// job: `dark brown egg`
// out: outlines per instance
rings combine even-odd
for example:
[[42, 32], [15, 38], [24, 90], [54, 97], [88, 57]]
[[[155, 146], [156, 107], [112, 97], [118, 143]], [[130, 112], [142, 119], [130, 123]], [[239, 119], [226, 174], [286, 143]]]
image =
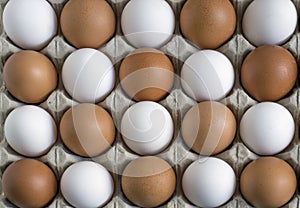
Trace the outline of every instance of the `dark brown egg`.
[[202, 102], [192, 107], [186, 114], [183, 120], [181, 130], [183, 138], [188, 147], [199, 154], [208, 155], [213, 155], [221, 152], [229, 146], [232, 142], [235, 136], [236, 130], [236, 121], [234, 116], [230, 109], [226, 106], [220, 103], [216, 102], [206, 101], [207, 102]]
[[202, 49], [216, 49], [227, 41], [233, 34], [235, 30], [236, 24], [236, 14], [232, 4], [229, 0], [187, 0], [182, 9], [180, 16], [180, 25], [183, 36], [197, 46]]
[[122, 189], [124, 193], [129, 200], [136, 205], [143, 207], [156, 207], [162, 204], [168, 200], [172, 195], [175, 190], [176, 182], [176, 176], [174, 171], [170, 165], [165, 161], [157, 157], [149, 156], [144, 157], [140, 157], [134, 160], [128, 164], [123, 172], [121, 181]]
[[262, 157], [256, 160], [255, 160], [246, 166], [241, 175], [240, 182], [240, 186], [241, 192], [245, 199], [252, 205], [257, 208], [276, 207], [280, 207], [287, 203], [292, 197], [296, 190], [296, 186], [297, 182], [296, 175], [294, 171], [288, 163], [281, 159], [274, 157]]
[[103, 44], [107, 42], [113, 35], [115, 31], [115, 23], [116, 25], [115, 15], [110, 5], [104, 0], [69, 0], [64, 7], [62, 11], [60, 19], [61, 23], [61, 27], [64, 37], [73, 45], [78, 48], [99, 48]]
[[73, 107], [66, 111], [61, 120], [60, 125], [60, 132], [63, 143], [73, 152], [81, 156], [88, 157], [92, 157], [100, 154], [109, 149], [114, 141], [115, 135], [115, 127], [112, 119], [109, 113], [101, 107], [94, 104], [80, 104]]
[[283, 97], [292, 89], [296, 82], [298, 73], [297, 64], [295, 59], [289, 51], [279, 46], [261, 46], [252, 51], [246, 58], [243, 63], [241, 71], [241, 81], [243, 86], [248, 93], [258, 101], [275, 101]]
[[137, 101], [157, 101], [161, 99], [166, 96], [169, 92], [173, 85], [174, 77], [174, 69], [172, 64], [168, 57], [160, 51], [155, 49], [145, 48], [136, 50], [125, 57], [121, 64], [119, 74], [121, 85], [124, 90], [130, 97]]
[[49, 95], [57, 86], [57, 75], [56, 70], [54, 66], [50, 60], [44, 55], [40, 53], [33, 51], [29, 50], [25, 50], [16, 53], [9, 57], [4, 66], [3, 73], [3, 77], [6, 87], [11, 94], [18, 99], [26, 103], [38, 103], [44, 101]]
[[55, 176], [51, 169], [46, 165], [38, 160], [30, 159], [23, 159], [13, 163], [6, 168], [2, 177], [2, 185], [3, 191], [8, 200], [17, 206], [21, 208], [41, 208], [46, 206], [55, 196], [57, 192], [57, 181]]

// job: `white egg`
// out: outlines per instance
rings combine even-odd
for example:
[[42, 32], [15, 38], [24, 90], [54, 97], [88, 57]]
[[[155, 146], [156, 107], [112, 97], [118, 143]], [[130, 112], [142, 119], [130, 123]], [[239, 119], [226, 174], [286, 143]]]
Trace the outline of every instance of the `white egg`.
[[106, 169], [106, 168], [99, 164], [91, 161], [82, 161], [73, 164], [66, 169], [61, 178], [60, 187], [63, 197], [73, 206], [77, 208], [94, 208], [105, 205], [111, 198], [113, 194], [114, 190], [114, 184], [113, 179], [109, 172]]
[[132, 45], [137, 48], [146, 47], [154, 48], [158, 48], [165, 44], [172, 38], [175, 26], [175, 17], [172, 9], [168, 3], [164, 0], [130, 0], [125, 7], [122, 13], [121, 18], [121, 25], [123, 33], [128, 42]]
[[130, 107], [125, 113], [121, 121], [121, 132], [124, 141], [129, 148], [135, 152], [141, 155], [151, 155], [156, 154], [160, 152], [166, 148], [169, 144], [173, 137], [173, 133], [174, 129], [173, 122], [172, 118], [169, 112], [161, 105], [157, 103], [150, 101], [144, 101], [135, 104]]
[[63, 65], [62, 72], [62, 78], [63, 84], [67, 92], [76, 100], [80, 102], [94, 103], [103, 100], [112, 90], [114, 86], [115, 82], [115, 73], [113, 65], [109, 58], [106, 55], [99, 51], [94, 49], [85, 48], [77, 50], [70, 55], [65, 61]]
[[249, 109], [246, 112], [243, 116], [240, 123], [240, 135], [242, 140], [246, 146], [256, 153], [260, 155], [273, 155], [279, 153], [289, 145], [293, 138], [295, 129], [295, 126], [293, 118], [290, 112], [284, 107], [276, 103], [268, 102], [263, 102], [253, 106]]
[[297, 11], [294, 4], [291, 0], [254, 0], [248, 7], [245, 12], [243, 18], [242, 24], [243, 32], [246, 38], [253, 44], [257, 46], [266, 45], [270, 45], [281, 44], [287, 41], [291, 36], [295, 30], [297, 23]]
[[188, 200], [194, 204], [200, 207], [217, 207], [227, 202], [231, 198], [235, 191], [236, 183], [236, 177], [234, 172], [230, 165], [224, 161], [220, 159], [212, 157], [205, 157], [199, 159], [191, 164], [184, 173], [182, 180], [182, 185], [183, 191]]
[[235, 77], [233, 67], [230, 61], [226, 56], [221, 53], [217, 51], [211, 50], [202, 50], [195, 53], [188, 58], [185, 62], [182, 68], [181, 75], [181, 83], [184, 90], [190, 97], [198, 101], [219, 100], [225, 97], [229, 93], [233, 86]]
[[49, 3], [45, 0], [10, 0], [5, 7], [3, 13], [3, 23], [4, 29], [11, 40], [17, 45], [24, 49], [39, 50], [46, 46], [55, 35], [57, 31], [57, 18], [54, 10]]
[[55, 142], [57, 138], [57, 130], [55, 122], [49, 113], [45, 110], [39, 107], [31, 105], [27, 105], [16, 108], [12, 111], [8, 116], [5, 121], [4, 125], [4, 129], [5, 137], [9, 145], [17, 152], [25, 156], [32, 157], [37, 157], [42, 155], [49, 151]]

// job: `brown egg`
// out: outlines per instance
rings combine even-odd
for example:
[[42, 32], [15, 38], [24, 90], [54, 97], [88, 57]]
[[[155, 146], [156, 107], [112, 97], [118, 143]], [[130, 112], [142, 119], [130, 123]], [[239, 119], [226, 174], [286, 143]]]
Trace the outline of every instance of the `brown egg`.
[[113, 35], [115, 31], [116, 20], [115, 19], [115, 15], [110, 5], [104, 0], [69, 0], [64, 7], [61, 14], [60, 21], [62, 31], [65, 38], [73, 45], [78, 48], [99, 48], [103, 44], [107, 42]]
[[51, 169], [46, 165], [38, 160], [30, 159], [23, 159], [12, 163], [12, 164], [7, 167], [3, 174], [2, 179], [2, 185], [3, 191], [8, 200], [17, 206], [21, 208], [34, 208], [45, 207], [55, 196], [57, 192], [57, 181], [55, 176]]
[[49, 95], [57, 86], [57, 75], [56, 70], [54, 66], [50, 60], [44, 55], [38, 52], [33, 51], [29, 50], [25, 50], [16, 53], [9, 57], [4, 66], [3, 71], [3, 77], [6, 87], [11, 94], [18, 99], [26, 103], [38, 103], [44, 101]]
[[140, 157], [130, 162], [126, 167], [122, 175], [121, 184], [123, 192], [128, 199], [133, 203], [138, 206], [145, 207], [156, 207], [162, 204], [168, 200], [172, 195], [175, 190], [176, 182], [176, 176], [174, 171], [170, 165], [164, 160], [157, 157], [151, 156], [146, 156], [144, 157]]
[[243, 63], [241, 71], [241, 81], [243, 86], [248, 93], [258, 101], [276, 101], [284, 96], [292, 89], [296, 82], [298, 73], [296, 60], [289, 51], [279, 46], [261, 46], [252, 51], [246, 58]]
[[233, 34], [235, 30], [236, 24], [236, 14], [232, 4], [229, 0], [187, 0], [182, 9], [180, 16], [180, 24], [181, 30], [184, 36], [190, 41], [197, 46], [202, 49], [216, 49], [227, 41]]
[[109, 149], [114, 141], [115, 135], [115, 127], [112, 119], [109, 113], [101, 107], [94, 104], [80, 104], [73, 107], [66, 111], [61, 120], [60, 125], [60, 132], [63, 143], [73, 152], [81, 156], [88, 157], [92, 157], [100, 154], [104, 152]]
[[181, 130], [183, 138], [188, 147], [194, 151], [199, 154], [208, 155], [212, 155], [217, 154], [221, 152], [229, 146], [232, 142], [235, 136], [236, 128], [236, 121], [234, 116], [230, 109], [226, 106], [220, 103], [212, 101], [206, 101], [198, 104], [194, 106], [188, 111], [184, 117], [182, 124]]
[[257, 208], [276, 207], [280, 207], [287, 203], [292, 197], [296, 190], [297, 179], [294, 171], [289, 164], [281, 159], [274, 157], [261, 157], [247, 165], [243, 171], [241, 175], [240, 182], [240, 186], [241, 192], [245, 199], [255, 207]]
[[136, 50], [125, 57], [121, 64], [119, 74], [121, 85], [124, 90], [130, 97], [137, 101], [157, 101], [161, 99], [166, 96], [169, 92], [173, 85], [174, 79], [174, 69], [172, 64], [169, 58], [164, 54], [162, 52], [155, 49], [145, 48]]

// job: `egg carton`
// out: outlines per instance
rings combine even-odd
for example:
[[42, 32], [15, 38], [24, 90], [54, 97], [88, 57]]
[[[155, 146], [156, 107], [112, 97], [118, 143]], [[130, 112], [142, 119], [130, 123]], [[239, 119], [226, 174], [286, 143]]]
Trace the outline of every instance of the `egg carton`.
[[[180, 133], [180, 125], [184, 115], [190, 107], [197, 103], [187, 96], [183, 91], [180, 84], [179, 75], [184, 61], [192, 54], [198, 50], [181, 36], [178, 20], [173, 38], [159, 50], [167, 54], [173, 63], [177, 77], [170, 93], [166, 98], [159, 102], [168, 109], [172, 116], [176, 128], [173, 140], [170, 146], [158, 156], [168, 161], [173, 167], [177, 176], [177, 183], [176, 190], [170, 200], [160, 207], [174, 207], [190, 208], [195, 207], [187, 200], [182, 191], [181, 180], [183, 173], [189, 164], [198, 159], [200, 156], [190, 151], [184, 143]], [[111, 200], [105, 207], [109, 208], [116, 207], [120, 208], [135, 207], [132, 203], [128, 201], [122, 192], [120, 184], [121, 174], [127, 164], [139, 156], [126, 147], [119, 132], [118, 132], [112, 148], [102, 155], [92, 158], [83, 158], [72, 153], [63, 145], [60, 136], [50, 151], [44, 156], [37, 158], [51, 167], [59, 179], [66, 168], [74, 162], [85, 160], [93, 160], [101, 164], [111, 171], [115, 184], [115, 191]], [[243, 12], [252, 0], [231, 0], [237, 13], [237, 28], [231, 39], [217, 50], [226, 55], [231, 61], [234, 67], [236, 77], [234, 86], [228, 96], [220, 101], [228, 106], [234, 114], [238, 124], [245, 110], [257, 102], [247, 95], [240, 83], [240, 69], [245, 56], [256, 47], [250, 44], [242, 34], [241, 23]], [[2, 22], [0, 20], [0, 48], [1, 52], [0, 73], [0, 171], [0, 177], [7, 166], [12, 162], [24, 158], [9, 147], [4, 137], [3, 123], [11, 110], [23, 104], [9, 94], [2, 80], [3, 65], [10, 55], [20, 50], [8, 38], [3, 29]], [[67, 43], [59, 29], [57, 35], [41, 52], [50, 58], [55, 65], [59, 76], [59, 82], [56, 89], [40, 106], [52, 114], [58, 125], [63, 113], [75, 103], [62, 86], [61, 71], [65, 58], [76, 49]], [[221, 207], [228, 208], [236, 207], [241, 208], [251, 207], [243, 198], [239, 190], [239, 176], [244, 167], [251, 161], [259, 157], [248, 149], [242, 142], [239, 135], [239, 125], [232, 145], [223, 152], [215, 156], [229, 163], [236, 173], [237, 179], [237, 185], [236, 190], [231, 200]], [[300, 90], [298, 82], [291, 92], [278, 102], [287, 108], [293, 116], [297, 127], [292, 143], [282, 152], [275, 156], [285, 160], [293, 167], [297, 175], [299, 175], [300, 146], [299, 135], [299, 118]], [[135, 102], [128, 98], [119, 86], [119, 79], [112, 93], [102, 102], [97, 104], [107, 109], [111, 114], [118, 130], [120, 128], [120, 122], [124, 111]], [[135, 49], [126, 42], [121, 32], [120, 21], [117, 21], [116, 34], [108, 43], [99, 49], [109, 57], [114, 64], [117, 75], [120, 63], [125, 56]], [[300, 35], [298, 27], [294, 34], [284, 46], [299, 60], [300, 50]], [[118, 20], [120, 20], [121, 13], [128, 0], [108, 0], [112, 7]], [[52, 208], [71, 207], [63, 198], [60, 192], [48, 207]], [[168, 0], [174, 11], [177, 20], [185, 0]], [[300, 207], [299, 191], [297, 190], [293, 198], [283, 207], [290, 208]], [[66, 0], [49, 0], [59, 17]], [[5, 197], [0, 186], [0, 208], [9, 207], [14, 207]], [[8, 0], [0, 0], [0, 10], [2, 18], [3, 9]], [[300, 0], [294, 0], [295, 7], [300, 9]]]

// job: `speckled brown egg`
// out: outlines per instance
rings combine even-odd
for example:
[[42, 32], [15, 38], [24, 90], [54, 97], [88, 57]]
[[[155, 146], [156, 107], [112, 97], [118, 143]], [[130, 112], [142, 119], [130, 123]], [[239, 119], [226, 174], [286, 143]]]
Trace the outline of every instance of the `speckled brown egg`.
[[115, 15], [110, 5], [104, 0], [69, 0], [64, 7], [61, 14], [60, 21], [62, 31], [65, 38], [73, 45], [78, 48], [98, 48], [109, 40], [113, 35], [115, 31], [116, 20], [115, 19]]
[[192, 107], [185, 115], [182, 124], [181, 130], [183, 138], [188, 147], [194, 151], [199, 154], [208, 155], [213, 155], [221, 152], [227, 148], [232, 142], [235, 136], [236, 130], [236, 122], [235, 117], [230, 109], [226, 106], [220, 103], [212, 101], [206, 101], [198, 104]]
[[37, 160], [31, 159], [24, 159], [14, 162], [7, 167], [4, 172], [2, 178], [2, 185], [3, 191], [8, 200], [18, 207], [23, 208], [41, 208], [46, 206], [55, 196], [57, 192], [57, 181], [55, 175], [49, 167], [43, 163]]
[[252, 51], [246, 58], [243, 63], [241, 71], [241, 79], [242, 85], [249, 94], [249, 95], [259, 101], [275, 101], [285, 96], [293, 87], [297, 79], [298, 70], [296, 61], [292, 54], [287, 50], [279, 46], [268, 46], [259, 47]]
[[121, 180], [121, 184], [123, 192], [128, 199], [133, 203], [138, 206], [143, 207], [156, 207], [166, 202], [172, 195], [175, 190], [176, 182], [176, 176], [174, 171], [170, 165], [164, 160], [157, 157], [151, 156], [146, 156], [144, 157], [140, 157], [132, 161], [128, 164], [123, 172]]
[[28, 103], [38, 103], [44, 101], [49, 95], [57, 86], [57, 75], [55, 67], [49, 59], [44, 55], [38, 52], [33, 51], [29, 50], [25, 50], [16, 53], [9, 57], [4, 66], [3, 71], [3, 77], [6, 87], [11, 94], [16, 98], [23, 102]]
[[244, 197], [249, 203], [255, 207], [259, 208], [272, 207], [280, 207], [287, 203], [292, 197], [296, 190], [297, 179], [294, 171], [289, 164], [281, 159], [274, 157], [262, 157], [258, 159], [253, 161], [249, 164], [246, 167], [243, 171], [240, 178], [240, 186], [241, 192]]
[[182, 34], [186, 38], [201, 49], [216, 49], [227, 41], [233, 34], [235, 30], [236, 24], [236, 14], [233, 6], [229, 0], [187, 0], [182, 9], [180, 16], [180, 25]]
[[115, 127], [112, 119], [109, 113], [101, 107], [94, 104], [80, 104], [71, 108], [65, 112], [61, 120], [60, 125], [60, 132], [63, 143], [73, 152], [81, 156], [88, 157], [92, 157], [100, 154], [104, 152], [110, 148], [114, 141], [115, 135]]
[[145, 48], [136, 50], [125, 57], [121, 64], [119, 73], [120, 81], [122, 87], [129, 97], [137, 101], [157, 101], [165, 97], [169, 92], [173, 85], [174, 79], [174, 69], [172, 64], [169, 58], [163, 53], [155, 49]]

